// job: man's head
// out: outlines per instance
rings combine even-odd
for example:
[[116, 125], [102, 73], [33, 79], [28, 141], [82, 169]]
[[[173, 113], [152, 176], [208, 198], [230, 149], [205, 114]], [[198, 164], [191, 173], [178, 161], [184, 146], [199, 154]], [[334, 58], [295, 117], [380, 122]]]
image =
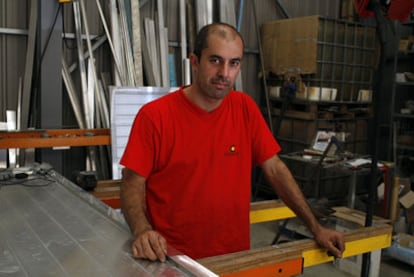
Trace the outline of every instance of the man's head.
[[243, 38], [239, 32], [233, 26], [226, 23], [219, 23], [217, 22], [206, 25], [200, 29], [197, 35], [195, 40], [193, 53], [199, 58], [201, 58], [202, 50], [208, 47], [208, 36], [211, 34], [216, 34], [224, 38], [234, 38], [238, 36], [242, 42], [244, 49], [244, 42]]
[[213, 23], [203, 27], [198, 34], [195, 42], [194, 51], [190, 56], [190, 60], [194, 74], [194, 80], [192, 85], [199, 95], [208, 101], [215, 101], [223, 99], [233, 87], [235, 81], [240, 70], [243, 53], [244, 44], [241, 36], [233, 26], [223, 23]]

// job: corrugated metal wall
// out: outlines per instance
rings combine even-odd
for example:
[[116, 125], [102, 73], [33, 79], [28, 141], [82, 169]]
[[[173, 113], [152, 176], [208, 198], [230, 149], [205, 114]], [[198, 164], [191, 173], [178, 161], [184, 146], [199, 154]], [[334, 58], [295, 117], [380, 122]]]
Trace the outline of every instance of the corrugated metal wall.
[[5, 111], [9, 109], [16, 110], [17, 104], [17, 95], [19, 83], [19, 79], [23, 78], [24, 72], [25, 58], [27, 39], [27, 35], [26, 35], [28, 16], [27, 0], [18, 0], [14, 1], [0, 0], [0, 31], [3, 28], [9, 28], [6, 35], [6, 29], [0, 35], [0, 121], [5, 121]]
[[[275, 0], [245, 1], [235, 0], [237, 18], [241, 3], [244, 3], [241, 32], [246, 42], [246, 54], [242, 71], [244, 90], [260, 102], [261, 88], [260, 69], [259, 48], [257, 32], [263, 22], [284, 18], [283, 9], [291, 17], [295, 17], [318, 14], [331, 17], [338, 17], [342, 0]], [[17, 108], [17, 93], [19, 85], [19, 78], [23, 78], [25, 62], [27, 35], [23, 34], [10, 34], [8, 29], [28, 30], [30, 0], [18, 0], [12, 1], [0, 0], [0, 58], [0, 121], [5, 121], [5, 110]], [[169, 30], [169, 37], [170, 45], [177, 47], [179, 39], [179, 23], [178, 0], [164, 1], [166, 14], [165, 21]], [[88, 13], [89, 26], [92, 35], [103, 35], [103, 28], [96, 7], [95, 1], [85, 1], [86, 9]], [[103, 46], [95, 54], [98, 71], [110, 73], [113, 69], [108, 46]], [[74, 33], [73, 15], [71, 4], [65, 4], [63, 10], [64, 33]], [[69, 65], [76, 62], [76, 53], [74, 40], [66, 39], [64, 47], [64, 53]], [[141, 9], [141, 19], [148, 17], [155, 18], [156, 0], [147, 1], [140, 1], [143, 5]], [[70, 117], [66, 121], [67, 127], [76, 127], [72, 119], [71, 110], [68, 105], [63, 105], [65, 117]], [[75, 83], [79, 85], [79, 74], [75, 71], [73, 75]], [[100, 1], [106, 13], [108, 1]], [[218, 4], [214, 1], [216, 14]], [[65, 95], [63, 101], [69, 101]], [[255, 18], [254, 9], [257, 13]]]

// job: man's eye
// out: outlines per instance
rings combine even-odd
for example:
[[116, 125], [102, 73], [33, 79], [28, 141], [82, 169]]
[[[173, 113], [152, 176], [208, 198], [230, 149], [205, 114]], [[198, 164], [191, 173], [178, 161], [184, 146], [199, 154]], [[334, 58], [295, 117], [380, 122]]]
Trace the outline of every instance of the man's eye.
[[232, 66], [236, 67], [240, 65], [240, 61], [238, 60], [234, 60], [236, 61], [232, 61]]
[[211, 58], [210, 61], [211, 63], [218, 64], [220, 63], [220, 59], [218, 58]]

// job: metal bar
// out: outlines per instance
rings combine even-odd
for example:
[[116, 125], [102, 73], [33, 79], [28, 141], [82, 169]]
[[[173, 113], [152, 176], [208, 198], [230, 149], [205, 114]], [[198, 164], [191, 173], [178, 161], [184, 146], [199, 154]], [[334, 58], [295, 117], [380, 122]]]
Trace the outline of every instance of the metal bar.
[[250, 224], [254, 224], [258, 223], [284, 219], [296, 217], [295, 213], [286, 206], [283, 202], [269, 201], [261, 201], [259, 202], [255, 202], [251, 203], [250, 208]]
[[161, 67], [161, 83], [163, 87], [168, 87], [170, 86], [169, 82], [169, 78], [168, 61], [168, 50], [166, 47], [166, 42], [168, 42], [168, 36], [165, 35], [165, 31], [164, 14], [163, 0], [157, 0], [157, 16], [158, 38], [159, 48], [158, 46], [159, 51], [159, 55], [160, 59], [159, 59]]
[[[109, 4], [111, 25], [112, 36], [114, 47], [114, 51], [118, 61], [120, 62], [120, 67], [122, 68], [122, 72], [126, 72], [125, 64], [122, 53], [121, 49], [121, 45], [119, 29], [120, 29], [119, 22], [118, 11], [117, 7], [116, 0], [109, 0]], [[121, 77], [115, 69], [113, 73], [114, 77], [114, 85], [116, 86], [120, 86], [122, 82]]]
[[239, 10], [237, 22], [237, 29], [240, 33], [241, 29], [241, 25], [243, 21], [244, 6], [245, 2], [244, 0], [240, 0], [239, 6]]
[[[4, 148], [8, 148], [8, 164], [10, 168], [14, 168], [19, 165], [18, 164], [17, 162], [18, 158], [17, 147], [6, 147]], [[15, 131], [16, 129], [16, 112], [12, 110], [7, 110], [6, 113], [7, 130], [10, 131]]]
[[115, 56], [115, 51], [110, 34], [106, 21], [105, 17], [103, 13], [101, 5], [99, 0], [96, 0], [96, 4], [98, 8], [99, 14], [101, 18], [102, 23], [104, 28], [107, 40], [110, 47], [115, 64], [115, 68], [122, 81], [122, 84], [126, 84], [124, 73], [122, 72], [120, 63], [116, 54]]
[[122, 44], [124, 51], [124, 53], [126, 69], [127, 85], [131, 86], [135, 86], [134, 69], [133, 59], [132, 55], [130, 35], [129, 34], [127, 20], [125, 11], [125, 7], [124, 0], [118, 0], [119, 9], [120, 17], [120, 33], [122, 40]]
[[132, 25], [133, 33], [132, 31], [133, 51], [134, 64], [135, 76], [135, 86], [143, 86], [144, 83], [143, 78], [142, 54], [141, 43], [142, 45], [141, 38], [141, 18], [140, 14], [139, 1], [131, 1], [131, 7]]
[[196, 22], [197, 32], [204, 26], [208, 24], [213, 22], [213, 1], [211, 0], [206, 0], [202, 1], [195, 1], [196, 15]]
[[[76, 39], [76, 34], [74, 33], [62, 33], [62, 38], [65, 39]], [[93, 40], [98, 39], [103, 36], [100, 35], [90, 35], [90, 38]], [[84, 40], [86, 39], [86, 35], [81, 35], [81, 39]]]
[[154, 77], [154, 72], [153, 65], [151, 61], [151, 57], [148, 48], [148, 44], [144, 36], [142, 38], [143, 64], [143, 65], [146, 76], [148, 86], [158, 86], [156, 85], [157, 83], [155, 75]]
[[[0, 121], [5, 121], [4, 117], [5, 117], [7, 106], [7, 100], [8, 94], [5, 92], [9, 91], [7, 89], [8, 80], [6, 72], [7, 72], [7, 36], [0, 36], [0, 57], [2, 61], [0, 64], [0, 93], [1, 91], [0, 100]], [[0, 13], [1, 25], [4, 26], [6, 25], [6, 16], [3, 15], [6, 13], [6, 1], [0, 2], [1, 6]]]
[[[92, 46], [92, 50], [94, 51], [99, 47], [103, 45], [106, 41], [107, 40], [106, 36], [101, 36]], [[69, 67], [69, 73], [71, 73], [77, 68], [78, 64], [79, 63], [75, 62]], [[83, 53], [83, 57], [86, 59], [87, 58], [89, 58], [89, 52], [87, 51]]]
[[79, 128], [84, 129], [85, 125], [84, 120], [82, 116], [81, 106], [78, 98], [75, 92], [75, 90], [72, 79], [70, 75], [68, 67], [64, 58], [62, 56], [62, 76], [71, 104], [73, 110], [75, 115], [76, 120], [78, 124]]
[[87, 102], [88, 106], [87, 111], [89, 112], [90, 118], [89, 116], [90, 121], [87, 125], [91, 126], [88, 128], [96, 128], [95, 124], [95, 120], [96, 112], [95, 107], [97, 103], [95, 101], [95, 93], [99, 93], [98, 92], [95, 88], [95, 81], [93, 75], [93, 70], [94, 66], [93, 61], [90, 57], [87, 61], [87, 97], [88, 101]]
[[79, 1], [73, 1], [73, 11], [74, 19], [76, 34], [76, 38], [78, 54], [78, 65], [80, 74], [81, 84], [81, 92], [83, 103], [84, 118], [86, 126], [86, 128], [93, 128], [90, 124], [90, 114], [88, 109], [87, 86], [86, 73], [84, 52], [83, 48], [83, 44], [81, 38], [82, 35], [81, 30], [81, 16], [80, 12]]
[[156, 87], [161, 87], [162, 82], [161, 75], [160, 63], [158, 61], [156, 40], [151, 38], [155, 38], [155, 26], [154, 21], [148, 18], [145, 18], [146, 36], [147, 47], [149, 54], [149, 60], [151, 64], [153, 70], [153, 74], [155, 82]]
[[38, 1], [31, 1], [30, 6], [31, 6], [30, 13], [27, 48], [25, 68], [22, 98], [22, 108], [21, 106], [22, 113], [21, 118], [21, 122], [20, 126], [23, 128], [27, 128], [29, 124], [29, 111], [31, 91], [32, 78], [33, 72], [34, 53], [35, 49], [36, 35], [38, 19]]
[[[98, 79], [95, 66], [94, 65], [94, 61], [95, 61], [91, 44], [89, 33], [89, 29], [84, 1], [83, 0], [79, 0], [80, 2], [81, 14], [84, 22], [84, 26], [86, 37], [87, 35], [86, 43], [87, 41], [87, 46], [90, 58], [89, 59], [90, 63], [89, 70], [92, 70], [92, 75], [94, 91], [95, 95], [99, 95], [99, 90]], [[93, 115], [92, 112], [91, 115]]]
[[267, 107], [268, 123], [269, 127], [272, 133], [274, 133], [273, 129], [272, 116], [270, 108], [270, 103], [268, 89], [266, 79], [266, 74], [264, 66], [264, 60], [261, 41], [260, 33], [260, 29], [259, 29], [257, 16], [255, 0], [252, 0], [251, 2], [256, 30], [257, 39], [258, 43], [258, 47], [260, 56], [260, 59], [261, 69], [263, 77], [262, 76], [263, 84], [263, 88], [265, 93], [266, 109]]
[[277, 6], [280, 10], [285, 18], [290, 18], [290, 15], [289, 14], [282, 3], [281, 4], [279, 0], [276, 0], [276, 4]]
[[[235, 27], [237, 26], [235, 11], [235, 5], [234, 0], [220, 0], [219, 4], [220, 6], [220, 18], [221, 22], [225, 22]], [[241, 69], [240, 71], [235, 82], [235, 88], [240, 91], [243, 91], [242, 78], [242, 74]]]
[[181, 69], [182, 85], [189, 85], [191, 81], [190, 63], [188, 58], [187, 49], [187, 34], [186, 13], [186, 7], [185, 0], [180, 0], [179, 4], [180, 26], [180, 42], [181, 52]]
[[[376, 231], [375, 228], [367, 227], [355, 232], [358, 236], [354, 240], [348, 239], [349, 235], [345, 233], [345, 241], [346, 239], [345, 247], [346, 249], [343, 254], [342, 258], [346, 258], [354, 256], [361, 254], [368, 253], [385, 248], [389, 247], [391, 244], [392, 235], [390, 231], [392, 227], [383, 225], [376, 230], [382, 230], [382, 233], [375, 235], [376, 234], [369, 235], [370, 232], [374, 233]], [[333, 257], [327, 255], [326, 250], [321, 249], [303, 250], [304, 267], [308, 267], [328, 262], [332, 262], [334, 259]]]
[[110, 123], [108, 105], [107, 100], [104, 94], [104, 90], [101, 81], [98, 81], [99, 88], [100, 88], [98, 91], [98, 98], [97, 96], [98, 102], [98, 106], [100, 109], [100, 113], [102, 117], [102, 127], [104, 128], [108, 128], [110, 127]]
[[22, 35], [27, 36], [29, 34], [28, 30], [24, 29], [8, 28], [4, 28], [0, 27], [0, 34], [13, 35]]

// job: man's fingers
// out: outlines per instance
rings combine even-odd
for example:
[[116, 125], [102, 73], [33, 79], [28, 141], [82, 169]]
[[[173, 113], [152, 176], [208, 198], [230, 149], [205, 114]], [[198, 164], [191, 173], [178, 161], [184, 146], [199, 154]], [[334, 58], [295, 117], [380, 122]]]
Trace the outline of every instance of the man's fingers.
[[[148, 240], [143, 240], [141, 241], [142, 249], [142, 253], [144, 257], [153, 261], [157, 260], [157, 258], [160, 258], [161, 262], [162, 261], [160, 257], [156, 254], [158, 246], [150, 239]], [[165, 257], [164, 258], [165, 260]]]
[[335, 256], [337, 258], [341, 258], [342, 256], [343, 250], [344, 252], [344, 247], [341, 242], [337, 243], [331, 243], [329, 248], [328, 251], [328, 256]]
[[140, 242], [139, 240], [135, 240], [133, 244], [132, 245], [132, 254], [134, 258], [144, 258], [141, 253], [141, 252], [140, 248], [141, 250]]
[[156, 232], [151, 231], [143, 235], [136, 239], [132, 245], [132, 253], [133, 257], [137, 258], [141, 258], [148, 259], [154, 261], [158, 259], [162, 262], [165, 262], [166, 258], [166, 250], [167, 246], [166, 241], [163, 237]]

